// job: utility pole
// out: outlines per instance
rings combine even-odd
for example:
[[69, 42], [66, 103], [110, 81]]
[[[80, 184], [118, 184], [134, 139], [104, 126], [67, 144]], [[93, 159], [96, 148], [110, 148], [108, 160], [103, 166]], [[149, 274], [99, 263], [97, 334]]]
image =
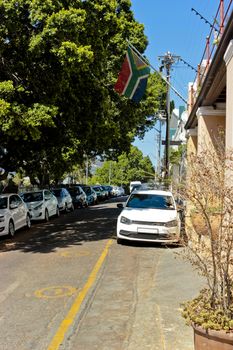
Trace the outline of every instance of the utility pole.
[[169, 170], [170, 166], [170, 161], [169, 157], [170, 149], [170, 76], [171, 66], [180, 59], [180, 56], [172, 55], [169, 51], [163, 56], [159, 56], [159, 60], [161, 61], [160, 72], [162, 72], [164, 68], [166, 71], [167, 88], [166, 99], [166, 133], [165, 154], [165, 173], [164, 177], [167, 181], [168, 179], [170, 174]]
[[[157, 120], [159, 123], [159, 128], [160, 129], [154, 128], [158, 134], [157, 137], [157, 146], [158, 150], [157, 161], [157, 174], [160, 180], [161, 178], [161, 152], [162, 134], [162, 124], [165, 122], [166, 118], [166, 111], [164, 110], [158, 110], [155, 114], [155, 116]], [[156, 178], [156, 166], [155, 168], [155, 180]]]

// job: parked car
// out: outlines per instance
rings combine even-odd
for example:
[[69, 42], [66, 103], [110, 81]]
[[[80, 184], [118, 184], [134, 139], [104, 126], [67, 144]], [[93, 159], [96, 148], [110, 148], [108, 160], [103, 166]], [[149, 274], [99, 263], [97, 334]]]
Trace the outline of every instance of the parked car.
[[69, 211], [73, 211], [74, 209], [74, 207], [71, 195], [70, 194], [66, 188], [56, 188], [51, 190], [51, 192], [54, 194], [58, 201], [59, 210], [62, 211], [68, 212]]
[[123, 196], [125, 193], [125, 191], [123, 187], [119, 186], [113, 186], [112, 193], [113, 196], [118, 196], [116, 197]]
[[104, 201], [106, 198], [106, 191], [99, 185], [95, 185], [91, 187], [93, 188], [97, 195], [98, 201]]
[[29, 210], [31, 218], [31, 220], [40, 220], [49, 221], [49, 218], [54, 215], [59, 216], [60, 214], [57, 198], [49, 190], [45, 189], [41, 190], [40, 190], [33, 192], [25, 192], [20, 194], [20, 195], [26, 204]]
[[109, 198], [112, 197], [111, 192], [113, 188], [112, 186], [108, 185], [101, 185], [102, 189], [103, 187], [104, 189], [107, 193], [107, 197]]
[[18, 194], [14, 194], [1, 194], [0, 197], [0, 236], [7, 235], [14, 237], [15, 231], [25, 226], [30, 229], [31, 223], [29, 211], [26, 205], [23, 201]]
[[73, 203], [74, 207], [81, 207], [79, 208], [87, 207], [88, 205], [87, 196], [83, 189], [82, 190], [82, 186], [78, 185], [74, 185], [74, 186], [67, 188], [72, 198]]
[[88, 205], [93, 205], [98, 203], [97, 194], [93, 188], [91, 186], [83, 185], [82, 188], [86, 194], [87, 198]]
[[141, 181], [131, 181], [130, 184], [130, 193], [134, 190], [139, 189], [140, 188], [142, 184]]
[[117, 239], [119, 243], [122, 240], [159, 242], [178, 242], [180, 238], [180, 219], [172, 193], [168, 191], [150, 190], [135, 190], [130, 195], [124, 206], [122, 203], [118, 203], [118, 207], [123, 209], [117, 220]]

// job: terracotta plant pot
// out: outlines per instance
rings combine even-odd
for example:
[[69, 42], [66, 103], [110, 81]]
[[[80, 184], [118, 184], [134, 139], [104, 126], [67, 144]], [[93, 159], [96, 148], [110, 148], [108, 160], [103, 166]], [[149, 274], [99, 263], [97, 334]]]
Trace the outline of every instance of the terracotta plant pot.
[[228, 333], [224, 331], [206, 330], [199, 326], [192, 325], [194, 330], [194, 345], [195, 350], [233, 350], [233, 332]]

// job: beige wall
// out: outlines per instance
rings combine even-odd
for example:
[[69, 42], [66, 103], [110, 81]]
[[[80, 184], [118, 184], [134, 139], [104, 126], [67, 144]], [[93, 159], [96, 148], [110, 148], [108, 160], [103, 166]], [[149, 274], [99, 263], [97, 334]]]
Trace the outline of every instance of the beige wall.
[[[220, 142], [220, 138], [223, 142], [224, 138], [225, 132], [225, 115], [218, 115], [214, 114], [204, 115], [205, 111], [202, 111], [201, 115], [199, 112], [198, 123], [198, 139], [197, 152], [199, 153], [205, 151], [205, 149], [214, 149], [219, 142]], [[221, 113], [224, 114], [223, 110]], [[216, 113], [218, 113], [217, 110]], [[208, 114], [207, 111], [206, 114]]]
[[192, 154], [196, 154], [197, 152], [197, 135], [190, 135], [188, 136], [187, 145], [187, 158], [189, 158], [189, 155]]

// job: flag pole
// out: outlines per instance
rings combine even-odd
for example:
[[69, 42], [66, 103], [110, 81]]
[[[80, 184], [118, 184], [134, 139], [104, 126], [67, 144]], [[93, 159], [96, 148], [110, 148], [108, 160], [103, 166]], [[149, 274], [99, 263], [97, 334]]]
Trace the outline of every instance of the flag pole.
[[176, 95], [182, 99], [186, 104], [188, 107], [188, 103], [186, 99], [176, 90], [162, 73], [160, 72], [150, 64], [149, 60], [142, 56], [142, 54], [137, 50], [133, 44], [132, 45], [128, 39], [126, 39], [126, 40], [129, 45], [134, 51], [143, 62], [144, 62], [149, 66], [156, 72], [158, 73], [165, 82], [166, 84], [170, 86], [170, 88], [174, 91]]

